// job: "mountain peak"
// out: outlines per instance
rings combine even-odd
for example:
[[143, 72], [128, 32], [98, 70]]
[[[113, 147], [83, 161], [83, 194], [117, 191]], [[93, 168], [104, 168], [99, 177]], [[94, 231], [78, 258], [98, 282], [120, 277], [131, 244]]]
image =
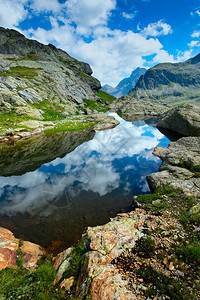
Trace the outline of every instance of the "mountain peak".
[[145, 70], [147, 69], [139, 67], [132, 71], [132, 72], [130, 76], [131, 77], [125, 78], [119, 82], [117, 86], [114, 88], [108, 85], [107, 84], [102, 87], [103, 90], [118, 98], [124, 95], [128, 94], [128, 93], [131, 89], [135, 87], [135, 85], [140, 77], [142, 75], [147, 71]]

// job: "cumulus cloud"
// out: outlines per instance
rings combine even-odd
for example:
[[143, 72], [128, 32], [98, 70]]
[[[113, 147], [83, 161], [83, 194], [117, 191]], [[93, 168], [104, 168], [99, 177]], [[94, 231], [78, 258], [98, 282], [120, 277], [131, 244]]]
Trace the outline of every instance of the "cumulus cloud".
[[196, 38], [200, 37], [200, 31], [196, 31], [198, 30], [194, 31], [191, 35], [191, 37]]
[[29, 1], [27, 0], [0, 0], [0, 25], [6, 27], [10, 28], [14, 26], [16, 26], [27, 17], [28, 13], [28, 10], [23, 6]]
[[153, 59], [153, 63], [160, 63], [169, 62], [173, 63], [175, 62], [174, 57], [175, 56], [171, 55], [166, 51], [162, 49], [163, 50], [159, 50], [155, 57]]
[[181, 62], [189, 59], [190, 58], [191, 58], [192, 53], [192, 49], [188, 50], [183, 52], [181, 51], [178, 52], [177, 58], [177, 62]]
[[116, 0], [106, 0], [108, 1], [100, 0], [69, 0], [65, 3], [67, 11], [71, 20], [72, 21], [76, 23], [77, 27], [77, 32], [81, 34], [88, 34], [92, 28], [98, 25], [103, 25], [107, 24], [108, 19], [111, 13], [111, 10], [115, 9], [116, 5]]
[[172, 29], [170, 25], [164, 22], [162, 20], [157, 21], [159, 22], [151, 23], [140, 32], [146, 37], [149, 36], [157, 37], [155, 36], [167, 35], [172, 33]]
[[57, 0], [47, 0], [49, 1], [43, 0], [32, 0], [30, 6], [32, 9], [38, 12], [48, 12], [53, 11], [54, 13], [60, 11], [62, 6]]
[[191, 41], [191, 42], [187, 44], [190, 48], [196, 47], [200, 47], [200, 41], [194, 40]]

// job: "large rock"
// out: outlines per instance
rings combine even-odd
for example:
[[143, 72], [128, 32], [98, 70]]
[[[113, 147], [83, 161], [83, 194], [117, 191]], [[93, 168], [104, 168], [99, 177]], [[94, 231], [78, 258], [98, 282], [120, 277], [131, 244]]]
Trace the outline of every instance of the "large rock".
[[147, 70], [145, 74], [141, 76], [136, 85], [134, 89], [130, 91], [129, 95], [138, 98], [146, 98], [150, 99], [159, 100], [165, 103], [175, 106], [179, 105], [188, 101], [191, 102], [195, 102], [199, 104], [200, 92], [200, 53], [198, 55], [184, 62], [178, 63], [165, 63], [159, 64]]
[[[114, 260], [125, 251], [131, 250], [134, 246], [136, 241], [143, 236], [142, 229], [148, 216], [144, 210], [140, 209], [136, 209], [136, 211], [126, 214], [120, 214], [110, 222], [102, 226], [98, 226], [93, 228], [89, 227], [84, 237], [85, 246], [87, 250], [81, 259], [81, 268], [76, 286], [76, 295], [79, 299], [83, 299], [88, 294], [90, 294], [91, 299], [97, 300], [98, 299], [104, 300], [111, 299], [138, 299], [128, 287], [128, 280], [124, 280], [123, 277], [116, 265], [113, 264]], [[65, 270], [70, 266], [70, 263], [73, 259], [73, 252], [70, 247], [69, 251], [64, 251], [63, 253], [59, 254], [55, 262], [55, 266], [58, 271], [58, 279], [60, 279]]]
[[168, 148], [156, 147], [153, 153], [154, 154], [162, 159], [162, 164], [159, 169], [161, 172], [152, 174], [147, 177], [149, 185], [152, 191], [156, 189], [164, 186], [167, 184], [174, 188], [179, 189], [185, 194], [190, 195], [200, 196], [200, 137], [184, 137], [175, 142], [169, 144]]
[[173, 109], [172, 109], [167, 112], [161, 116], [157, 126], [159, 128], [171, 130], [178, 133], [183, 135], [184, 136], [200, 136], [200, 107], [197, 106], [193, 104], [186, 104]]
[[40, 258], [44, 255], [44, 251], [39, 245], [29, 242], [24, 241], [22, 242], [21, 243], [19, 239], [15, 238], [12, 232], [2, 227], [0, 227], [0, 270], [1, 270], [7, 267], [16, 268], [18, 267], [18, 262], [17, 262], [19, 254], [18, 249], [20, 249], [21, 257], [23, 261], [23, 267], [27, 269], [34, 269], [37, 267], [37, 263]]
[[169, 110], [168, 106], [163, 104], [158, 101], [155, 101], [147, 99], [138, 99], [125, 95], [127, 96], [123, 96], [120, 98], [115, 100], [110, 106], [110, 110], [116, 112], [121, 116], [127, 120], [133, 121], [137, 120], [146, 119], [153, 117], [156, 117], [162, 114], [168, 110]]

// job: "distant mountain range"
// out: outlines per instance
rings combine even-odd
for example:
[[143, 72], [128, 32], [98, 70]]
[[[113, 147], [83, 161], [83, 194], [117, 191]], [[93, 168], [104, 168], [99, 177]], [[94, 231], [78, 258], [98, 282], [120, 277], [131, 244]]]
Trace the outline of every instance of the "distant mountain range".
[[145, 74], [146, 70], [145, 68], [141, 68], [137, 67], [131, 74], [131, 76], [120, 81], [119, 83], [115, 88], [107, 84], [102, 87], [103, 90], [117, 98], [121, 97], [123, 95], [127, 95], [131, 89], [132, 89], [136, 86], [135, 85], [140, 77], [140, 76]]
[[145, 98], [149, 99], [160, 100], [165, 103], [176, 106], [182, 103], [189, 102], [200, 104], [200, 53], [198, 55], [184, 62], [178, 63], [165, 63], [159, 64], [154, 67], [147, 70], [145, 74], [141, 76], [136, 85], [129, 93], [130, 96], [137, 98]]

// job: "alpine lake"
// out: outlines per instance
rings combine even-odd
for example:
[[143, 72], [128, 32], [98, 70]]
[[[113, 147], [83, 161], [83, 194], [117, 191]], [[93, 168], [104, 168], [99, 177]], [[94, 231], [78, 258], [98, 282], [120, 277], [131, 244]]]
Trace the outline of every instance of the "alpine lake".
[[86, 227], [104, 224], [121, 212], [127, 212], [133, 209], [132, 204], [133, 196], [150, 192], [147, 182], [146, 176], [157, 171], [161, 163], [160, 159], [152, 154], [153, 148], [157, 146], [167, 147], [170, 140], [156, 128], [148, 125], [146, 121], [127, 122], [114, 113], [110, 113], [120, 120], [120, 125], [112, 129], [101, 131], [86, 131], [61, 132], [50, 134], [42, 134], [7, 144], [0, 144], [0, 226], [10, 229], [16, 237], [36, 243], [56, 253], [65, 249], [79, 240]]

